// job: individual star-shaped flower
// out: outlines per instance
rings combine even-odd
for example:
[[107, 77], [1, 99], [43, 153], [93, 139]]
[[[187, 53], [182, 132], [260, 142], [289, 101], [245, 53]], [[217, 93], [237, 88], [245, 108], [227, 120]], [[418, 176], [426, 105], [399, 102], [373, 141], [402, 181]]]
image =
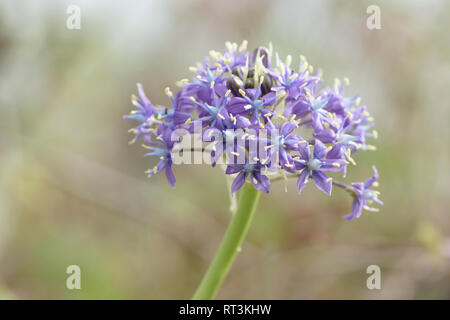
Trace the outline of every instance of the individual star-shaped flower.
[[256, 163], [251, 163], [247, 162], [244, 164], [232, 164], [228, 165], [225, 174], [233, 174], [238, 173], [231, 186], [231, 191], [233, 194], [241, 188], [249, 175], [252, 184], [256, 189], [266, 193], [270, 193], [270, 181], [268, 177], [261, 172], [263, 167], [260, 162]]
[[[130, 129], [130, 132], [134, 132], [135, 136], [130, 142], [130, 144], [135, 142], [141, 135], [144, 137], [144, 141], [149, 141], [149, 135], [153, 132], [152, 126], [155, 122], [159, 122], [155, 117], [155, 115], [159, 115], [158, 108], [153, 105], [150, 101], [145, 94], [141, 84], [139, 83], [137, 84], [138, 92], [138, 97], [132, 94], [132, 101], [133, 105], [138, 109], [136, 110], [132, 110], [129, 115], [122, 116], [125, 119], [132, 119], [138, 121], [139, 125], [134, 128]], [[157, 117], [161, 120], [161, 115]]]
[[174, 141], [172, 141], [172, 131], [169, 126], [164, 125], [160, 125], [156, 133], [156, 141], [148, 143], [151, 145], [142, 145], [148, 149], [152, 151], [144, 155], [145, 157], [150, 156], [158, 157], [160, 160], [156, 166], [152, 169], [147, 170], [148, 177], [150, 177], [164, 170], [165, 170], [167, 179], [170, 185], [174, 187], [176, 180], [172, 168], [172, 162], [171, 151], [174, 145]]
[[306, 141], [298, 135], [292, 132], [297, 128], [297, 124], [291, 121], [287, 121], [280, 125], [280, 130], [269, 130], [270, 137], [267, 138], [269, 145], [265, 147], [268, 151], [267, 157], [270, 159], [278, 159], [280, 166], [290, 172], [295, 172], [293, 161], [290, 151], [297, 151], [302, 145], [306, 145], [308, 141]]
[[234, 97], [230, 102], [228, 109], [231, 113], [236, 114], [246, 114], [251, 113], [250, 120], [252, 124], [260, 125], [262, 115], [264, 123], [273, 115], [273, 110], [266, 107], [272, 106], [278, 98], [276, 92], [270, 92], [262, 96], [261, 95], [261, 86], [264, 80], [264, 77], [261, 77], [257, 86], [256, 89], [245, 89], [247, 90], [239, 89], [240, 97]]
[[311, 112], [312, 121], [312, 125], [315, 130], [320, 130], [324, 129], [324, 123], [328, 124], [332, 122], [329, 113], [325, 108], [330, 98], [320, 95], [316, 97], [311, 93], [309, 89], [305, 88], [305, 94], [300, 100], [297, 104], [292, 107], [292, 113], [300, 117], [304, 116], [310, 112]]
[[301, 170], [297, 184], [299, 194], [307, 183], [311, 175], [318, 189], [331, 196], [332, 184], [332, 178], [323, 172], [327, 171], [334, 172], [343, 170], [347, 164], [347, 162], [341, 158], [334, 158], [335, 154], [330, 152], [324, 144], [318, 140], [315, 140], [313, 154], [309, 148], [300, 148], [299, 150], [300, 156], [293, 159], [296, 170]]
[[355, 193], [353, 202], [352, 207], [352, 212], [343, 217], [348, 220], [352, 220], [361, 216], [363, 209], [370, 211], [377, 211], [379, 209], [367, 206], [374, 202], [380, 205], [384, 205], [382, 201], [378, 199], [379, 192], [369, 188], [374, 185], [378, 179], [378, 173], [375, 166], [373, 166], [373, 176], [368, 179], [362, 183], [352, 183], [353, 188]]

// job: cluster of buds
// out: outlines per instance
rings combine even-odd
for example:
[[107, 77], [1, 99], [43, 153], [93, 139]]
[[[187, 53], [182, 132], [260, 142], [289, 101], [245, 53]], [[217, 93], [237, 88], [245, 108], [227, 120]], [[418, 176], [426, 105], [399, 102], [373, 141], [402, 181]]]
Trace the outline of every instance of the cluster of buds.
[[[178, 82], [180, 88], [175, 96], [169, 88], [164, 91], [170, 99], [171, 107], [153, 105], [144, 93], [142, 86], [138, 83], [138, 96], [132, 96], [132, 102], [137, 109], [124, 117], [136, 120], [139, 124], [131, 130], [135, 135], [131, 143], [141, 139], [144, 147], [150, 150], [146, 155], [157, 157], [160, 162], [146, 173], [150, 177], [164, 170], [169, 183], [174, 187], [175, 181], [172, 165], [180, 163], [180, 150], [199, 151], [206, 156], [205, 161], [213, 166], [220, 163], [225, 169], [225, 173], [234, 177], [230, 192], [234, 193], [247, 182], [262, 192], [270, 193], [271, 181], [283, 178], [296, 177], [299, 194], [311, 178], [319, 190], [331, 196], [333, 185], [344, 188], [352, 194], [354, 199], [352, 212], [345, 217], [350, 220], [359, 217], [363, 209], [376, 211], [370, 204], [374, 202], [382, 204], [378, 197], [378, 192], [370, 189], [376, 182], [378, 175], [374, 166], [374, 176], [363, 183], [344, 184], [331, 178], [328, 173], [341, 172], [345, 178], [348, 165], [355, 165], [354, 154], [362, 150], [375, 150], [374, 146], [366, 143], [367, 139], [377, 137], [372, 118], [365, 106], [360, 106], [360, 99], [357, 95], [349, 97], [344, 96], [344, 90], [350, 83], [346, 77], [342, 81], [335, 79], [334, 87], [322, 86], [321, 70], [316, 71], [301, 54], [298, 66], [294, 67], [290, 55], [283, 62], [271, 47], [260, 47], [252, 52], [247, 51], [247, 41], [239, 45], [227, 42], [225, 52], [210, 51], [209, 56], [201, 63], [189, 68], [195, 75], [190, 79], [184, 79]], [[198, 148], [185, 148], [186, 137], [196, 136], [194, 143]], [[187, 163], [185, 156], [181, 162]]]

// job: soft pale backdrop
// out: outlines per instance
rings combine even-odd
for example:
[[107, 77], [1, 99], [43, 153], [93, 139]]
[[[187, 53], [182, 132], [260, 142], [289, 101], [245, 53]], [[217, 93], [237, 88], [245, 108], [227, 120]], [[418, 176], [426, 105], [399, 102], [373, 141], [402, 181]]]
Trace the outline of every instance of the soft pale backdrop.
[[[249, 48], [272, 43], [282, 56], [304, 54], [313, 66], [322, 68], [329, 85], [335, 77], [350, 77], [350, 93], [359, 93], [376, 120], [378, 133], [377, 151], [357, 154], [358, 167], [350, 168], [348, 181], [362, 181], [370, 175], [374, 163], [380, 172], [381, 199], [386, 203], [379, 213], [368, 213], [352, 223], [340, 218], [350, 210], [351, 201], [345, 192], [335, 189], [331, 199], [309, 185], [299, 197], [293, 180], [285, 194], [282, 183], [273, 186], [271, 195], [263, 195], [250, 234], [218, 297], [222, 298], [303, 299], [450, 298], [450, 203], [449, 199], [450, 43], [450, 1], [245, 1], [132, 1], [78, 1], [1, 1], [0, 6], [0, 297], [29, 299], [130, 298], [139, 299], [190, 298], [221, 240], [230, 217], [226, 185], [222, 170], [201, 166], [176, 167], [177, 186], [171, 190], [163, 176], [145, 179], [144, 171], [152, 166], [139, 145], [128, 146], [130, 122], [121, 119], [131, 109], [130, 95], [135, 92], [135, 83], [140, 81], [154, 103], [168, 103], [164, 88], [190, 75], [187, 68], [207, 54], [210, 49], [222, 50], [226, 41], [249, 40]], [[382, 291], [366, 289], [366, 267], [374, 263], [382, 267]], [[66, 268], [73, 263], [82, 267], [82, 290], [66, 290]], [[381, 30], [366, 29], [366, 7], [373, 3], [381, 6]], [[66, 29], [66, 8], [70, 3], [81, 7], [81, 30]]]

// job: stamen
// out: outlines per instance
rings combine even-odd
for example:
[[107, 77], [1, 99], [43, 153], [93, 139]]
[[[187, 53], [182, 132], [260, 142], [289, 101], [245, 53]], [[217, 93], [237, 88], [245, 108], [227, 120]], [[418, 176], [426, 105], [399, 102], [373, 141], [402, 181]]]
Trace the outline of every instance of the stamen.
[[304, 73], [308, 68], [308, 64], [305, 60], [305, 62], [303, 62], [302, 66], [301, 64], [300, 72]]
[[341, 81], [337, 78], [334, 79], [335, 86], [340, 87], [341, 85]]
[[285, 73], [285, 69], [283, 64], [280, 64], [279, 67], [282, 75], [283, 74]]
[[375, 130], [373, 130], [372, 133], [374, 139], [377, 139], [378, 137], [378, 132]]
[[366, 205], [366, 206], [363, 207], [365, 210], [375, 212], [379, 212], [379, 209], [377, 208], [370, 207]]
[[278, 99], [283, 98], [288, 94], [284, 91], [283, 91], [281, 92], [280, 92], [277, 98]]
[[135, 95], [133, 95], [135, 94], [131, 95], [131, 101], [133, 105], [137, 106], [137, 99]]
[[209, 53], [210, 57], [214, 60], [219, 60], [221, 58], [222, 54], [219, 52], [212, 50]]
[[287, 67], [290, 67], [292, 61], [292, 57], [291, 55], [287, 55], [286, 59], [286, 63], [285, 63]]
[[275, 52], [275, 64], [279, 69], [280, 65], [280, 61], [279, 57], [278, 52]]
[[347, 115], [350, 120], [353, 118], [353, 114], [349, 111], [347, 111]]
[[243, 40], [243, 41], [239, 47], [238, 51], [241, 52], [247, 49], [247, 48], [248, 41], [247, 40]]
[[351, 151], [348, 147], [347, 152], [346, 150], [348, 160], [354, 165], [356, 165], [356, 163], [352, 157], [351, 156]]
[[156, 128], [141, 128], [141, 131], [145, 133], [156, 132]]

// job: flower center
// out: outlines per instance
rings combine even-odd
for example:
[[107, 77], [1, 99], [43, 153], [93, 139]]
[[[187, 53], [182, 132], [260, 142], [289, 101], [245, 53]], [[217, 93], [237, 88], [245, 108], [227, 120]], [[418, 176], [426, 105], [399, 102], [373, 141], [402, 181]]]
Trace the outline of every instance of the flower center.
[[366, 200], [374, 200], [376, 197], [376, 193], [371, 190], [365, 190], [363, 194], [363, 198]]
[[248, 163], [244, 165], [244, 171], [249, 172], [253, 171], [255, 165], [253, 164]]
[[320, 159], [313, 158], [308, 161], [308, 168], [313, 171], [319, 169], [322, 165], [322, 161], [318, 160]]

